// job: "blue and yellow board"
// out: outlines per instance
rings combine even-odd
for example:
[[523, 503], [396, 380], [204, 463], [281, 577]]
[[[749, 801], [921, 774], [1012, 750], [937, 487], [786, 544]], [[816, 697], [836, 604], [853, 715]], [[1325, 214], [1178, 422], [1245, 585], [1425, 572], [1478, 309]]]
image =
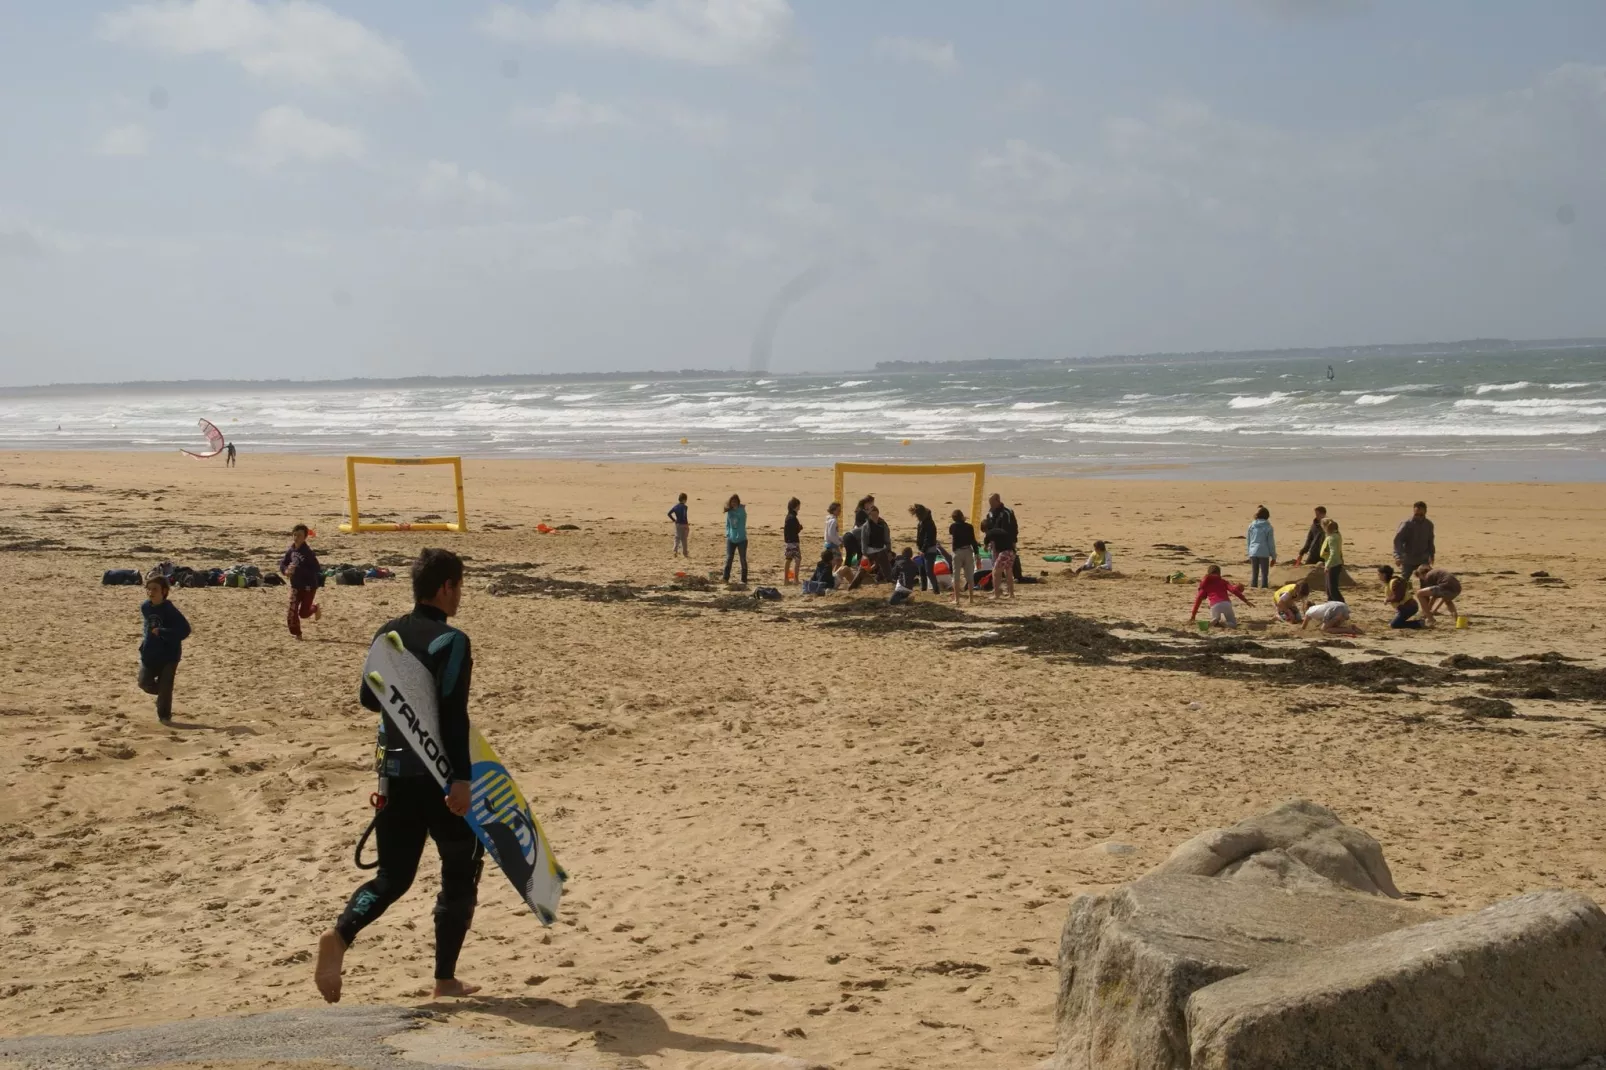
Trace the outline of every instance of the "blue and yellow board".
[[[567, 874], [553, 855], [550, 843], [519, 787], [496, 752], [477, 730], [471, 727], [469, 743], [471, 767], [471, 805], [465, 818], [486, 850], [544, 926], [554, 923]], [[397, 632], [388, 632], [376, 637], [363, 667], [364, 678], [400, 734], [446, 790], [449, 765], [443, 761], [435, 683], [426, 666], [405, 649]]]

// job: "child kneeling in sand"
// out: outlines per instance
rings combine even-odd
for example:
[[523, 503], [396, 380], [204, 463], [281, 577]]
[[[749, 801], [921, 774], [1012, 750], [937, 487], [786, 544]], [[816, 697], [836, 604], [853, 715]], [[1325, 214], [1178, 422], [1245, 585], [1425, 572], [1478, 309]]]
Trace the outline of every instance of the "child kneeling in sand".
[[1201, 602], [1208, 599], [1211, 625], [1219, 624], [1228, 628], [1236, 628], [1238, 624], [1231, 602], [1232, 597], [1236, 597], [1246, 605], [1253, 605], [1243, 594], [1243, 585], [1229, 583], [1222, 577], [1220, 566], [1211, 564], [1199, 584], [1189, 619], [1190, 623], [1195, 622]]
[[143, 623], [138, 684], [141, 690], [156, 697], [156, 710], [162, 725], [171, 724], [172, 694], [177, 667], [182, 655], [182, 642], [191, 635], [191, 627], [182, 612], [168, 600], [169, 584], [167, 577], [158, 569], [148, 573], [146, 584], [147, 600], [140, 606]]
[[1416, 600], [1410, 593], [1408, 584], [1404, 577], [1396, 575], [1394, 568], [1389, 565], [1378, 566], [1377, 573], [1383, 585], [1386, 604], [1395, 610], [1395, 616], [1389, 626], [1393, 629], [1419, 629], [1425, 626], [1421, 619], [1413, 619], [1418, 612], [1419, 606]]
[[1322, 633], [1354, 635], [1359, 634], [1359, 630], [1350, 620], [1351, 614], [1350, 607], [1342, 601], [1329, 601], [1309, 606], [1305, 611], [1304, 618], [1301, 624], [1302, 632], [1312, 621], [1317, 622]]
[[1281, 586], [1275, 593], [1277, 618], [1285, 623], [1294, 624], [1302, 623], [1304, 610], [1309, 604], [1310, 587], [1307, 581], [1301, 581]]

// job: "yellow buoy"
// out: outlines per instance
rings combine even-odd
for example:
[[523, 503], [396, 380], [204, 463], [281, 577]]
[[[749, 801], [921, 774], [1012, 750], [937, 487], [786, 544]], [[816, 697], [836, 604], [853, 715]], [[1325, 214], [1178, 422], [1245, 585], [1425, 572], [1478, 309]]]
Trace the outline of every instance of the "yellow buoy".
[[684, 445], [688, 444], [688, 439], [683, 437], [680, 441], [680, 444]]
[[911, 440], [905, 439], [901, 441], [901, 445], [906, 446], [910, 445]]

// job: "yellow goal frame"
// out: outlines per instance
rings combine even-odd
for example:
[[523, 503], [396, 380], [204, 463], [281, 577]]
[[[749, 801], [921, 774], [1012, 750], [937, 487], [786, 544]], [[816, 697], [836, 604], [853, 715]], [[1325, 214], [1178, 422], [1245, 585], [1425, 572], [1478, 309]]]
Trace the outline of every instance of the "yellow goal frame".
[[975, 524], [981, 514], [986, 470], [985, 464], [883, 464], [852, 462], [839, 462], [834, 465], [833, 499], [848, 507], [844, 499], [845, 476], [850, 473], [898, 476], [932, 476], [968, 474], [972, 476], [972, 508], [968, 519]]
[[[340, 531], [348, 533], [430, 531], [467, 532], [467, 526], [461, 457], [390, 458], [365, 456], [346, 456], [346, 463], [349, 521], [339, 525]], [[395, 466], [418, 466], [451, 465], [454, 476], [458, 522], [388, 523], [363, 523], [360, 518], [355, 470], [359, 464]]]

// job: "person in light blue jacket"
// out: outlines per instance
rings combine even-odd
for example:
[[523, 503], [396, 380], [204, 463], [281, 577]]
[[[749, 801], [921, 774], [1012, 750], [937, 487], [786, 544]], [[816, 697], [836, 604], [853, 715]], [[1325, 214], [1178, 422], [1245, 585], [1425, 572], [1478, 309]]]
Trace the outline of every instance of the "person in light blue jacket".
[[748, 583], [748, 569], [747, 550], [748, 546], [747, 525], [747, 512], [738, 495], [732, 494], [724, 508], [727, 544], [723, 578], [726, 583], [730, 582], [733, 560], [739, 553], [741, 565], [741, 583]]
[[1276, 553], [1273, 528], [1269, 520], [1269, 511], [1264, 505], [1256, 510], [1255, 518], [1248, 528], [1246, 539], [1246, 553], [1252, 567], [1251, 587], [1270, 588], [1269, 567], [1276, 564]]

